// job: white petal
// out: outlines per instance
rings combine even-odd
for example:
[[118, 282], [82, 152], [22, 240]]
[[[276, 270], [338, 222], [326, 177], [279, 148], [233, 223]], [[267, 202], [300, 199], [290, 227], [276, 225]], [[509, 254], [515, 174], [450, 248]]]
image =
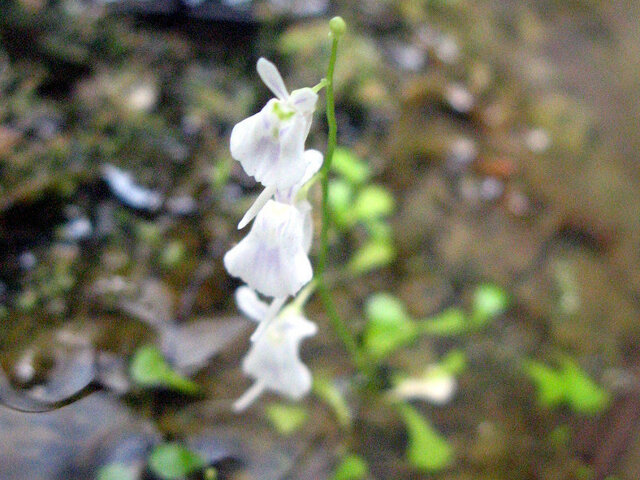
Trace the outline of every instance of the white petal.
[[276, 318], [283, 306], [286, 301], [286, 296], [281, 298], [274, 298], [271, 303], [268, 307], [267, 311], [260, 321], [258, 327], [249, 339], [253, 342], [259, 339], [265, 330], [270, 326], [272, 321]]
[[230, 148], [232, 157], [240, 162], [248, 175], [254, 176], [257, 170], [263, 169], [265, 165], [271, 165], [277, 162], [280, 154], [280, 144], [273, 134], [278, 127], [278, 118], [272, 113], [274, 100], [272, 100], [258, 113], [240, 122], [234, 126], [230, 139]]
[[258, 399], [263, 392], [266, 387], [265, 384], [259, 381], [256, 381], [239, 399], [234, 402], [233, 406], [233, 410], [238, 413], [243, 411], [246, 409]]
[[284, 100], [288, 99], [289, 95], [287, 91], [283, 80], [277, 68], [273, 63], [262, 57], [257, 61], [257, 71], [262, 80], [265, 84], [279, 99]]
[[237, 228], [240, 229], [244, 228], [259, 212], [269, 199], [274, 195], [277, 190], [276, 185], [271, 185], [273, 186], [266, 187], [260, 194], [245, 214], [239, 223]]
[[263, 320], [266, 316], [269, 306], [267, 303], [260, 300], [256, 292], [247, 286], [241, 286], [236, 290], [235, 295], [236, 304], [241, 312], [252, 320], [259, 322]]
[[304, 145], [307, 135], [305, 124], [305, 120], [303, 116], [296, 114], [280, 132], [280, 153], [278, 161], [273, 167], [264, 173], [259, 180], [258, 176], [255, 177], [265, 185], [277, 184], [279, 189], [284, 189], [289, 188], [300, 182], [306, 171], [306, 165], [303, 159], [304, 149]]
[[293, 109], [305, 115], [312, 113], [315, 109], [316, 104], [319, 96], [310, 88], [302, 88], [292, 92], [289, 98], [288, 103]]
[[311, 265], [304, 249], [304, 219], [301, 213], [293, 206], [269, 200], [257, 216], [248, 235], [224, 255], [224, 265], [230, 274], [240, 278], [252, 288], [266, 296], [283, 297], [296, 294], [302, 286], [310, 281], [312, 277]]
[[306, 165], [305, 173], [301, 181], [301, 186], [312, 178], [320, 169], [323, 163], [323, 154], [317, 150], [311, 149], [305, 151], [303, 155], [303, 159]]
[[300, 202], [296, 205], [299, 210], [303, 216], [303, 247], [306, 252], [309, 253], [312, 244], [313, 236], [313, 219], [311, 213], [312, 208], [309, 202], [305, 200], [305, 201]]
[[281, 120], [273, 112], [273, 107], [276, 100], [271, 100], [260, 112], [246, 119], [234, 126], [231, 135], [230, 143], [232, 157], [240, 162], [247, 174], [253, 177], [265, 186], [275, 186], [279, 189], [287, 189], [299, 182], [304, 175], [307, 166], [303, 159], [304, 145], [308, 131], [305, 117], [296, 113], [291, 119]]
[[323, 156], [318, 150], [308, 150], [303, 153], [302, 162], [305, 166], [305, 171], [302, 179], [292, 187], [286, 190], [280, 189], [275, 193], [276, 200], [286, 203], [293, 204], [297, 201], [296, 196], [300, 190], [315, 174], [321, 167], [323, 162]]
[[252, 344], [251, 348], [243, 362], [243, 370], [267, 388], [288, 396], [293, 399], [298, 399], [305, 395], [311, 388], [312, 380], [310, 371], [301, 361], [299, 357], [299, 350], [300, 342], [305, 338], [316, 333], [317, 329], [316, 325], [300, 315], [292, 314], [285, 309], [282, 314], [275, 319], [258, 341]]

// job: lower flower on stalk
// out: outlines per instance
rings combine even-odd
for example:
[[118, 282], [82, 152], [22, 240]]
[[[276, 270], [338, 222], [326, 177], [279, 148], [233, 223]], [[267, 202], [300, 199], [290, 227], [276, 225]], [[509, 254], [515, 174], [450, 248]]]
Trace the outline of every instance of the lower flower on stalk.
[[264, 326], [263, 331], [252, 343], [250, 349], [243, 362], [243, 372], [254, 379], [254, 383], [234, 404], [235, 411], [242, 411], [252, 404], [265, 390], [270, 390], [296, 400], [301, 398], [311, 390], [312, 380], [311, 372], [300, 359], [299, 354], [300, 343], [303, 339], [314, 335], [317, 331], [317, 325], [305, 318], [297, 306], [290, 305], [281, 310], [274, 318], [270, 318], [270, 306], [258, 299], [256, 293], [245, 287], [240, 287], [236, 295], [239, 307], [246, 314]]

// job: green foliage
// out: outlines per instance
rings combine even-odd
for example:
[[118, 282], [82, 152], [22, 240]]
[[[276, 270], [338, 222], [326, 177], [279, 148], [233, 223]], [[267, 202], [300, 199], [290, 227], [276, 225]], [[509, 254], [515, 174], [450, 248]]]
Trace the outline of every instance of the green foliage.
[[444, 372], [451, 375], [459, 375], [465, 371], [467, 367], [467, 357], [465, 353], [461, 350], [452, 350], [443, 357], [439, 363], [439, 367]]
[[395, 257], [396, 253], [394, 247], [389, 240], [371, 240], [358, 249], [350, 260], [348, 266], [349, 270], [356, 275], [367, 273], [373, 270], [389, 265]]
[[482, 284], [475, 289], [472, 310], [472, 319], [475, 324], [479, 326], [484, 325], [491, 320], [504, 312], [508, 307], [510, 303], [509, 295], [503, 289], [496, 285], [490, 284]]
[[308, 412], [303, 406], [295, 405], [289, 405], [281, 403], [272, 403], [266, 407], [265, 412], [268, 418], [278, 432], [284, 435], [289, 435], [300, 429], [308, 419]]
[[337, 466], [331, 478], [333, 480], [361, 480], [366, 478], [368, 474], [368, 466], [366, 460], [360, 456], [355, 454], [347, 454]]
[[460, 334], [483, 327], [507, 309], [510, 303], [509, 296], [501, 287], [486, 283], [478, 286], [474, 292], [473, 297], [472, 310], [470, 315], [465, 314], [460, 308], [452, 307], [432, 317], [419, 322], [420, 331], [427, 334], [441, 336], [451, 336]]
[[534, 361], [528, 361], [524, 363], [525, 373], [529, 376], [536, 386], [538, 397], [538, 401], [542, 406], [549, 407], [554, 407], [561, 403], [565, 397], [565, 387], [563, 382], [563, 378], [561, 373], [541, 363]]
[[610, 394], [599, 386], [579, 367], [577, 363], [569, 359], [564, 359], [562, 366], [563, 376], [565, 380], [567, 401], [576, 412], [587, 414], [594, 414], [600, 412], [610, 404]]
[[136, 480], [137, 476], [133, 468], [124, 464], [120, 463], [112, 463], [103, 466], [99, 469], [96, 476], [96, 480]]
[[364, 184], [370, 178], [370, 170], [368, 164], [361, 159], [350, 150], [342, 147], [339, 147], [335, 149], [331, 166], [332, 171], [336, 173], [345, 180], [354, 185]]
[[452, 463], [454, 457], [452, 448], [444, 437], [442, 437], [428, 421], [414, 408], [406, 403], [398, 403], [396, 406], [407, 428], [408, 440], [407, 457], [411, 465], [424, 472], [434, 472], [444, 469]]
[[460, 334], [469, 330], [469, 323], [465, 314], [460, 308], [452, 307], [434, 316], [420, 322], [420, 330], [424, 333], [436, 336], [451, 336]]
[[414, 320], [406, 311], [402, 303], [397, 298], [385, 293], [375, 294], [369, 299], [365, 307], [365, 312], [368, 320], [363, 337], [364, 346], [371, 357], [377, 360], [383, 359], [393, 352], [411, 343], [423, 334], [438, 336], [452, 336], [462, 334], [474, 330], [483, 326], [506, 308], [506, 301], [507, 295], [497, 287], [485, 284], [478, 287], [474, 294], [474, 311], [471, 316], [473, 320], [461, 309], [456, 307], [449, 308], [434, 316], [421, 320]]
[[536, 361], [531, 360], [524, 362], [523, 369], [536, 386], [539, 404], [549, 409], [565, 403], [578, 413], [587, 414], [595, 414], [606, 408], [610, 402], [610, 394], [597, 385], [573, 360], [566, 358], [561, 361], [560, 368], [555, 369]]
[[363, 225], [366, 229], [368, 236], [351, 258], [348, 264], [348, 269], [352, 274], [357, 276], [388, 265], [394, 260], [396, 253], [392, 238], [392, 230], [386, 219], [395, 210], [395, 201], [393, 196], [384, 186], [368, 184], [371, 173], [367, 164], [347, 148], [336, 148], [332, 163], [332, 171], [338, 174], [338, 178], [331, 180], [329, 185], [328, 202], [333, 218], [334, 224], [341, 230], [345, 232], [359, 224]]
[[347, 428], [352, 425], [353, 418], [351, 410], [342, 392], [336, 386], [332, 379], [321, 375], [314, 375], [313, 392], [321, 399], [330, 406], [337, 418], [339, 423], [342, 427]]
[[330, 210], [332, 213], [334, 222], [338, 227], [343, 228], [353, 225], [354, 219], [351, 209], [353, 198], [353, 188], [349, 183], [343, 180], [337, 179], [331, 181], [329, 187], [328, 202]]
[[154, 346], [148, 345], [139, 348], [135, 353], [130, 365], [130, 375], [135, 382], [144, 387], [151, 388], [165, 388], [175, 390], [187, 394], [196, 394], [201, 390], [198, 385], [174, 371], [166, 361], [158, 348]]
[[389, 294], [379, 293], [369, 298], [365, 307], [368, 322], [364, 332], [363, 343], [370, 356], [377, 360], [384, 358], [394, 351], [417, 339], [418, 331], [415, 324], [411, 319], [398, 299]]
[[198, 454], [189, 450], [183, 446], [177, 443], [166, 443], [157, 446], [152, 452], [149, 458], [149, 468], [157, 477], [163, 480], [180, 480], [200, 469], [204, 468], [206, 464], [205, 460]]
[[353, 209], [356, 219], [365, 223], [390, 215], [393, 211], [395, 207], [395, 201], [391, 193], [385, 188], [379, 185], [368, 185], [361, 190], [357, 195]]

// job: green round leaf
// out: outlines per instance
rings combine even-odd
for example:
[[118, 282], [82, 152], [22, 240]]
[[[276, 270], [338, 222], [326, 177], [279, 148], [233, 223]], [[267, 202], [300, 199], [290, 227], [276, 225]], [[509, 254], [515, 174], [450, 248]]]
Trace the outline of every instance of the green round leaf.
[[372, 357], [381, 359], [398, 349], [410, 343], [416, 339], [418, 332], [415, 324], [406, 312], [401, 302], [390, 294], [381, 293], [373, 296], [368, 300], [365, 308], [368, 320], [363, 339], [364, 346]]
[[373, 221], [391, 214], [395, 207], [395, 201], [393, 196], [386, 188], [379, 185], [370, 185], [362, 189], [359, 193], [355, 201], [353, 208], [357, 219], [365, 222], [369, 221]]
[[331, 167], [331, 169], [352, 184], [360, 184], [365, 182], [370, 176], [370, 170], [368, 164], [358, 157], [349, 149], [337, 147], [334, 152]]
[[389, 241], [383, 240], [374, 240], [367, 243], [357, 250], [354, 255], [350, 260], [348, 266], [352, 273], [356, 275], [366, 273], [376, 269], [381, 268], [391, 263], [394, 258], [396, 253], [394, 248]]
[[197, 384], [177, 373], [170, 367], [157, 347], [148, 345], [141, 347], [136, 351], [130, 365], [130, 375], [135, 382], [142, 386], [156, 388], [160, 387], [174, 390], [188, 394], [196, 394], [201, 390]]
[[303, 406], [293, 405], [289, 405], [278, 403], [272, 403], [266, 407], [265, 412], [267, 416], [278, 432], [284, 435], [289, 435], [300, 429], [308, 419], [308, 412]]
[[565, 389], [567, 400], [571, 407], [577, 412], [585, 414], [595, 414], [605, 409], [610, 404], [610, 394], [599, 386], [571, 359], [565, 359], [562, 365], [562, 377], [565, 383]]
[[361, 480], [366, 478], [368, 474], [368, 466], [366, 461], [361, 456], [353, 454], [345, 456], [336, 468], [332, 477], [332, 480]]
[[476, 288], [474, 293], [472, 317], [476, 324], [483, 324], [493, 319], [504, 312], [509, 307], [509, 296], [501, 287], [491, 284], [482, 284]]
[[205, 467], [206, 463], [204, 459], [198, 454], [187, 449], [182, 445], [175, 443], [166, 443], [158, 446], [154, 449], [149, 458], [149, 468], [156, 476], [164, 480], [178, 480], [182, 479], [196, 471]]
[[412, 465], [420, 470], [427, 472], [439, 471], [445, 468], [451, 464], [453, 460], [453, 449], [446, 440], [423, 417], [419, 412], [409, 405], [405, 403], [399, 403], [398, 408], [407, 428], [408, 439], [407, 458]]

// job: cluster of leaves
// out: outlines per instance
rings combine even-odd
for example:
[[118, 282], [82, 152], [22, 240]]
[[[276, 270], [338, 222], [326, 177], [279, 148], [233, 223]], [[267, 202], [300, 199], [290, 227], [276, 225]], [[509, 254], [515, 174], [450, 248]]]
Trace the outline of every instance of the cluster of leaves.
[[610, 404], [611, 398], [608, 392], [596, 384], [578, 364], [571, 358], [565, 357], [560, 359], [558, 368], [552, 368], [540, 362], [532, 360], [525, 361], [522, 366], [524, 372], [532, 381], [536, 387], [538, 403], [543, 407], [551, 408], [566, 404], [574, 411], [581, 414], [591, 415], [602, 411]]
[[349, 260], [348, 269], [352, 274], [359, 275], [383, 267], [391, 263], [395, 257], [396, 253], [392, 237], [392, 230], [387, 220], [396, 207], [393, 195], [382, 185], [370, 183], [371, 175], [370, 166], [350, 150], [345, 148], [336, 148], [331, 167], [338, 177], [331, 180], [329, 190], [329, 205], [334, 223], [341, 233], [345, 233], [359, 226], [365, 229], [367, 236]]
[[504, 291], [495, 285], [483, 284], [476, 288], [471, 310], [467, 315], [461, 307], [451, 307], [436, 315], [425, 319], [414, 319], [409, 315], [401, 301], [397, 298], [387, 293], [376, 293], [369, 298], [365, 307], [367, 323], [364, 335], [364, 346], [372, 358], [380, 360], [397, 350], [408, 345], [418, 339], [421, 335], [440, 336], [452, 336], [470, 332], [483, 327], [490, 321], [505, 310], [509, 302], [509, 297]]
[[[176, 442], [158, 444], [150, 453], [146, 468], [157, 478], [163, 480], [180, 480], [188, 477], [198, 472], [202, 472], [202, 478], [209, 480], [215, 480], [219, 477], [215, 468], [207, 466], [205, 459], [197, 453]], [[97, 480], [135, 480], [138, 476], [135, 467], [120, 463], [110, 463], [101, 468], [96, 476]]]
[[[198, 395], [201, 391], [200, 386], [175, 370], [165, 358], [160, 349], [152, 345], [143, 345], [137, 349], [132, 357], [129, 367], [129, 375], [133, 382], [141, 388], [147, 390], [162, 390], [171, 391], [187, 395]], [[168, 442], [157, 445], [148, 456], [146, 468], [156, 478], [163, 480], [179, 480], [187, 478], [199, 472], [202, 478], [213, 480], [217, 479], [217, 472], [215, 468], [208, 465], [206, 461], [200, 454], [189, 449], [177, 442]], [[122, 463], [111, 463], [102, 467], [97, 473], [96, 480], [134, 480], [140, 477], [139, 467]]]
[[[385, 187], [371, 182], [372, 173], [368, 164], [347, 148], [337, 148], [331, 165], [335, 178], [331, 180], [329, 191], [329, 203], [335, 226], [341, 235], [360, 234], [356, 251], [347, 263], [348, 272], [356, 276], [384, 267], [392, 262], [396, 254], [388, 219], [395, 209], [395, 198]], [[501, 288], [485, 283], [476, 289], [470, 313], [459, 307], [452, 307], [434, 316], [423, 319], [412, 318], [401, 301], [390, 293], [376, 293], [367, 300], [365, 307], [366, 324], [362, 336], [361, 347], [368, 360], [380, 365], [392, 354], [409, 346], [424, 336], [441, 337], [458, 335], [480, 329], [505, 310], [509, 302], [508, 296]], [[402, 399], [394, 398], [390, 402], [407, 429], [407, 459], [418, 471], [431, 472], [447, 467], [453, 459], [453, 450], [447, 441], [416, 408]], [[351, 412], [341, 393], [330, 380], [320, 377], [316, 379], [314, 392], [330, 406], [343, 426], [351, 425]], [[424, 382], [431, 381], [435, 375], [452, 376], [459, 375], [465, 367], [466, 359], [462, 352], [455, 351], [444, 357], [440, 363], [430, 365]], [[367, 476], [366, 462], [361, 457], [348, 453], [336, 468], [333, 479], [361, 479]]]

